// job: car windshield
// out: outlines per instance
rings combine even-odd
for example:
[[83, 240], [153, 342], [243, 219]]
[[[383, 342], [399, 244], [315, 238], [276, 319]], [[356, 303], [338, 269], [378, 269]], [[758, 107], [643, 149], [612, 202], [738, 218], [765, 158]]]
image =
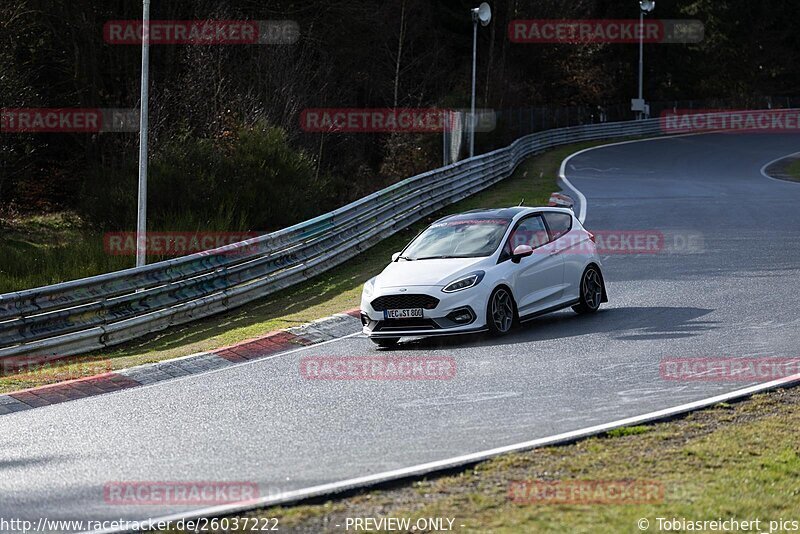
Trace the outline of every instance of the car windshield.
[[498, 247], [511, 220], [507, 218], [494, 218], [466, 217], [441, 221], [431, 225], [407, 246], [400, 258], [407, 260], [417, 260], [447, 258], [482, 257], [491, 255]]

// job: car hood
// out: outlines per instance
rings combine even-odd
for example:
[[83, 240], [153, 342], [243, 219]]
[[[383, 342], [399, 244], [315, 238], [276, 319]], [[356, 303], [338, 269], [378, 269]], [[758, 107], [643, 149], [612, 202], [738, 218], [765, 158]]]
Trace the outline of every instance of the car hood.
[[408, 261], [402, 260], [390, 263], [375, 280], [375, 289], [398, 287], [421, 286], [443, 286], [463, 275], [480, 268], [486, 258], [449, 258], [447, 259], [435, 259]]

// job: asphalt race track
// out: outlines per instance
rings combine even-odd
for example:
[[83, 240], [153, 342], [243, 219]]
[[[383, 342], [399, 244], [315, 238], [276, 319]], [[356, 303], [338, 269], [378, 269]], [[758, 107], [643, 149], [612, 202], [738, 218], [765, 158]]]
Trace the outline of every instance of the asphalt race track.
[[406, 342], [393, 354], [451, 356], [457, 360], [457, 375], [451, 380], [407, 381], [308, 381], [301, 376], [298, 363], [303, 356], [361, 356], [377, 354], [370, 340], [357, 336], [220, 371], [0, 417], [0, 517], [64, 519], [142, 519], [182, 512], [186, 508], [108, 505], [104, 499], [104, 484], [121, 481], [250, 481], [258, 484], [261, 497], [489, 449], [667, 408], [747, 386], [747, 382], [688, 382], [663, 380], [658, 370], [661, 359], [687, 357], [800, 356], [800, 185], [768, 179], [759, 173], [765, 163], [800, 149], [800, 138], [787, 135], [709, 134], [655, 140], [607, 147], [578, 155], [567, 164], [566, 176], [588, 198], [587, 228], [594, 231], [658, 231], [665, 236], [663, 249], [654, 254], [611, 254], [604, 258], [610, 301], [596, 316], [580, 317], [568, 310], [536, 319], [501, 340], [482, 336]]

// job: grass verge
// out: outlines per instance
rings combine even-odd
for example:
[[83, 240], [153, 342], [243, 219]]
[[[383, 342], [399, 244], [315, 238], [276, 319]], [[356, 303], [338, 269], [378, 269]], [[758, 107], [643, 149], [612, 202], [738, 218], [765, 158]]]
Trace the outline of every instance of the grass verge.
[[42, 286], [132, 267], [135, 261], [131, 257], [109, 255], [104, 251], [102, 235], [91, 232], [80, 218], [70, 213], [56, 213], [44, 215], [0, 219], [0, 294], [29, 288]]
[[[174, 358], [218, 348], [262, 335], [271, 331], [295, 326], [359, 306], [362, 284], [383, 269], [394, 252], [399, 250], [431, 221], [444, 215], [482, 207], [516, 206], [524, 199], [526, 205], [540, 205], [547, 202], [550, 193], [557, 190], [557, 174], [561, 161], [575, 151], [612, 142], [607, 140], [566, 145], [529, 158], [518, 167], [513, 176], [471, 197], [446, 208], [385, 240], [346, 263], [301, 284], [266, 297], [241, 308], [148, 336], [105, 351], [92, 353], [85, 357], [109, 359], [111, 368], [118, 369]], [[51, 363], [47, 373], [39, 372], [0, 376], [0, 393], [57, 382], [57, 376], [74, 376], [84, 366], [94, 370], [98, 365], [82, 366], [81, 357], [69, 359], [70, 368], [60, 372], [59, 363]], [[27, 241], [52, 242], [59, 239], [47, 234], [47, 225], [35, 233], [31, 230]], [[26, 241], [20, 227], [14, 234], [14, 241]], [[70, 239], [79, 240], [80, 236], [73, 231], [62, 229]], [[0, 258], [7, 244], [0, 238]], [[49, 222], [50, 234], [55, 232]], [[30, 229], [39, 227], [31, 223]]]
[[766, 174], [774, 178], [783, 180], [800, 182], [800, 157], [796, 156], [788, 156], [773, 163], [765, 170]]
[[[650, 531], [660, 531], [658, 518], [697, 520], [729, 519], [761, 520], [760, 531], [769, 532], [769, 520], [800, 520], [800, 388], [774, 390], [735, 404], [721, 404], [672, 421], [639, 427], [648, 431], [614, 432], [566, 445], [504, 455], [456, 473], [354, 494], [341, 499], [296, 506], [264, 509], [239, 516], [278, 518], [281, 529], [293, 532], [343, 532], [348, 518], [409, 518], [412, 525], [419, 518], [453, 519], [454, 532], [639, 532], [639, 519], [647, 519]], [[662, 491], [647, 504], [631, 504], [612, 499], [610, 492], [589, 494], [573, 504], [557, 504], [535, 491], [523, 495], [509, 491], [523, 481], [545, 482], [563, 488], [575, 483], [621, 481], [659, 486]], [[610, 502], [586, 503], [586, 499], [606, 495]]]
[[789, 178], [795, 181], [800, 181], [800, 157], [791, 161], [787, 166], [785, 171]]

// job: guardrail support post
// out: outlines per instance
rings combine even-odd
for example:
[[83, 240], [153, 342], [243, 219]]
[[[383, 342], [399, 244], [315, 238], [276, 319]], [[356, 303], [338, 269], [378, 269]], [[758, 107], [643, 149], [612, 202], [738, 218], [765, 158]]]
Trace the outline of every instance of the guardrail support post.
[[147, 154], [149, 98], [148, 88], [149, 84], [149, 20], [150, 0], [143, 0], [142, 56], [141, 79], [140, 128], [139, 173], [136, 248], [136, 266], [140, 267], [146, 265], [146, 223], [147, 201]]

